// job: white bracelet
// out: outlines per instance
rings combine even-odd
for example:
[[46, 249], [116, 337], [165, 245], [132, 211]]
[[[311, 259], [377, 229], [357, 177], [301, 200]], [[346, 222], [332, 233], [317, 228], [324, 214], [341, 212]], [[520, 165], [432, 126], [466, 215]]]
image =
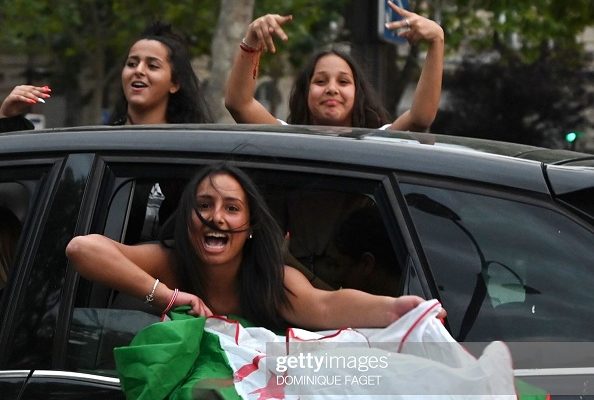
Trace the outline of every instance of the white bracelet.
[[145, 298], [145, 303], [151, 303], [154, 299], [156, 288], [159, 282], [159, 279], [156, 279], [151, 291]]

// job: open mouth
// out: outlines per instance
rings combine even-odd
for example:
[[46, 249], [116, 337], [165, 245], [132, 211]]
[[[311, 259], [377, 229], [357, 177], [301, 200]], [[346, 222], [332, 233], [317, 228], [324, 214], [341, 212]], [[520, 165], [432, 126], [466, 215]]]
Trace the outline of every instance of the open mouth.
[[149, 86], [143, 82], [139, 81], [135, 81], [131, 83], [131, 86], [135, 88], [145, 88]]
[[229, 238], [226, 234], [218, 232], [210, 232], [205, 235], [204, 241], [205, 247], [215, 249], [219, 249], [224, 247], [228, 242]]

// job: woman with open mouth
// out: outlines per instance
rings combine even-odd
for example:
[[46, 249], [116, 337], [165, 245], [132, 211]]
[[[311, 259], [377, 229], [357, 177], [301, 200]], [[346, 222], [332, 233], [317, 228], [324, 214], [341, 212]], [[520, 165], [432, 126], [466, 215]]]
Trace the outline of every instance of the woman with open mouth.
[[[170, 25], [160, 22], [154, 22], [148, 26], [130, 48], [121, 72], [121, 94], [110, 120], [111, 125], [157, 124], [174, 123], [211, 123], [212, 119], [201, 89], [198, 78], [192, 69], [190, 57], [185, 40], [173, 31]], [[33, 124], [23, 116], [32, 105], [51, 101], [52, 90], [49, 86], [17, 85], [0, 106], [0, 132], [8, 131], [34, 129]]]
[[[72, 238], [65, 252], [82, 276], [145, 300], [161, 311], [166, 312], [173, 307], [187, 305], [191, 307], [190, 314], [203, 316], [224, 315], [240, 316], [258, 325], [273, 329], [295, 326], [311, 329], [334, 329], [344, 327], [385, 327], [422, 302], [422, 298], [415, 296], [392, 297], [372, 295], [358, 290], [348, 289], [329, 291], [314, 288], [306, 277], [298, 270], [283, 263], [283, 234], [254, 183], [243, 171], [227, 164], [215, 164], [203, 168], [187, 185], [181, 198], [177, 211], [164, 227], [161, 243], [129, 246], [95, 234]], [[174, 244], [166, 244], [164, 238], [173, 230]]]

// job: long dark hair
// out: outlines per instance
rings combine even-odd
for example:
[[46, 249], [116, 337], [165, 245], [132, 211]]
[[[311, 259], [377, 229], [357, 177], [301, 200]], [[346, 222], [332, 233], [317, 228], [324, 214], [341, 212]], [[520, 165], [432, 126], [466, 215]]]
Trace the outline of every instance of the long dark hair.
[[[192, 68], [188, 49], [185, 40], [179, 35], [173, 32], [171, 25], [161, 22], [152, 22], [134, 43], [144, 39], [160, 41], [167, 49], [172, 72], [172, 81], [179, 85], [179, 90], [170, 95], [166, 112], [166, 122], [171, 123], [209, 123], [213, 120], [201, 90], [199, 80]], [[116, 106], [110, 123], [115, 126], [126, 123], [128, 104], [122, 88], [120, 95], [120, 99]]]
[[[242, 316], [259, 325], [274, 329], [283, 328], [286, 324], [280, 315], [281, 308], [290, 306], [284, 285], [284, 266], [282, 254], [283, 235], [281, 230], [271, 213], [263, 197], [251, 179], [241, 170], [227, 163], [218, 163], [201, 168], [185, 187], [174, 216], [168, 220], [164, 227], [163, 232], [171, 231], [171, 223], [176, 224], [173, 228], [175, 244], [174, 249], [180, 281], [188, 286], [182, 289], [194, 293], [209, 305], [208, 300], [205, 296], [204, 284], [205, 278], [200, 257], [192, 243], [190, 230], [193, 212], [213, 230], [221, 230], [211, 221], [205, 221], [197, 211], [196, 191], [199, 184], [204, 180], [220, 174], [230, 175], [239, 182], [246, 194], [250, 211], [250, 229], [253, 237], [245, 241], [239, 275], [240, 300]], [[162, 232], [161, 241], [165, 243], [165, 236]]]
[[355, 96], [352, 115], [352, 127], [359, 127], [378, 128], [390, 122], [389, 115], [379, 99], [372, 86], [366, 78], [360, 66], [348, 54], [335, 49], [318, 52], [313, 55], [298, 75], [296, 79], [290, 96], [289, 107], [290, 113], [288, 117], [288, 122], [292, 124], [312, 125], [311, 114], [307, 102], [310, 84], [317, 63], [320, 58], [329, 55], [335, 55], [343, 59], [349, 66], [353, 73], [355, 88]]

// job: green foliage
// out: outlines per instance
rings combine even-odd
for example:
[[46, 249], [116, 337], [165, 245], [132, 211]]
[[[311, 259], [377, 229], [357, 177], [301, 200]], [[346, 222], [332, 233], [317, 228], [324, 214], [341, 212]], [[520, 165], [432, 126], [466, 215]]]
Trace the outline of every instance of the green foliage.
[[590, 0], [535, 0], [531, 1], [503, 0], [446, 0], [442, 11], [447, 47], [449, 53], [463, 49], [464, 61], [444, 82], [450, 100], [448, 110], [441, 111], [432, 129], [441, 132], [537, 145], [561, 147], [567, 130], [583, 127], [587, 124], [583, 111], [594, 103], [593, 95], [586, 89], [593, 78], [585, 67], [586, 59], [578, 35], [594, 21], [594, 2]]
[[165, 2], [158, 0], [139, 1], [123, 0], [81, 0], [77, 1], [59, 0], [0, 0], [0, 18], [5, 21], [0, 32], [0, 42], [7, 45], [7, 50], [15, 52], [30, 52], [49, 53], [56, 58], [55, 62], [59, 65], [62, 57], [79, 57], [82, 64], [89, 61], [98, 49], [105, 49], [112, 54], [117, 54], [122, 57], [134, 38], [139, 34], [150, 21], [159, 19], [171, 22], [175, 29], [186, 34], [194, 55], [210, 51], [210, 41], [218, 13], [219, 2], [214, 0], [178, 0], [174, 2]]
[[490, 50], [495, 50], [505, 55], [510, 54], [524, 62], [530, 63], [538, 59], [543, 45], [555, 49], [578, 48], [576, 41], [577, 35], [594, 22], [594, 2], [590, 0], [535, 0], [529, 1], [507, 0], [446, 0], [432, 3], [443, 4], [442, 14], [443, 18], [442, 23], [446, 33], [447, 47], [450, 52], [458, 50], [461, 45], [479, 52]]

